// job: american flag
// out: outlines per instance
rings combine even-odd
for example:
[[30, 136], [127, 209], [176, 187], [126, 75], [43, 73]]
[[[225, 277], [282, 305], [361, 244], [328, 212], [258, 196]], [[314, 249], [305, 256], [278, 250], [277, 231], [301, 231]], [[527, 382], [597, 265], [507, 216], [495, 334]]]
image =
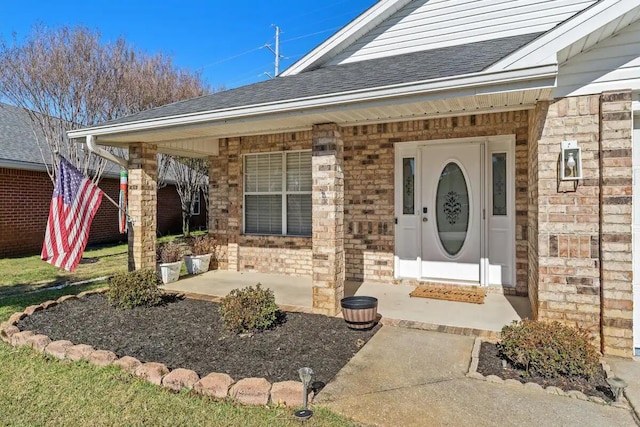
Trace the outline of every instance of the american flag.
[[52, 198], [41, 258], [47, 262], [68, 271], [74, 271], [81, 258], [86, 245], [92, 220], [100, 205], [103, 192], [68, 161], [61, 157], [59, 169]]

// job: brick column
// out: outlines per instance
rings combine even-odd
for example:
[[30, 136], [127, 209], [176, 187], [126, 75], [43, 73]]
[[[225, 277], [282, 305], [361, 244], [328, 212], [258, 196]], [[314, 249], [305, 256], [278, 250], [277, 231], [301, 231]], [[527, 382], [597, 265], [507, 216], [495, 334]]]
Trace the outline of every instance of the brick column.
[[633, 334], [632, 229], [632, 101], [631, 90], [621, 92], [603, 92], [601, 99], [601, 154], [600, 158], [601, 170], [601, 234], [600, 238], [601, 258], [601, 283], [602, 351], [606, 354], [627, 357], [633, 357]]
[[155, 145], [144, 143], [129, 144], [128, 207], [129, 213], [134, 223], [130, 225], [128, 236], [128, 266], [130, 271], [145, 268], [156, 268], [156, 239], [157, 217], [157, 149]]
[[313, 312], [329, 315], [335, 315], [340, 312], [340, 301], [344, 294], [345, 267], [344, 244], [344, 197], [343, 156], [344, 146], [339, 126], [335, 124], [323, 124], [313, 126], [312, 137], [312, 209], [312, 230]]
[[227, 252], [228, 238], [229, 200], [228, 165], [228, 143], [226, 138], [219, 141], [219, 156], [209, 156], [209, 219], [209, 231], [217, 237], [219, 246], [218, 261], [218, 265], [220, 269], [228, 269], [228, 250]]

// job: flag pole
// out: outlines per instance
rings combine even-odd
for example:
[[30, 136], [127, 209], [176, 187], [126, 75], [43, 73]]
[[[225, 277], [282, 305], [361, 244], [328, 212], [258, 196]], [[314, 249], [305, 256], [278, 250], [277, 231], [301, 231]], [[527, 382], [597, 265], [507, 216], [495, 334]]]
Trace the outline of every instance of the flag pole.
[[[133, 218], [132, 219], [126, 210], [126, 209], [121, 208], [119, 204], [104, 191], [102, 191], [103, 195], [103, 197], [106, 197], [108, 201], [110, 201], [118, 210], [126, 215], [128, 223], [129, 222], [134, 223]], [[63, 157], [57, 150], [53, 150], [54, 154], [59, 157]]]

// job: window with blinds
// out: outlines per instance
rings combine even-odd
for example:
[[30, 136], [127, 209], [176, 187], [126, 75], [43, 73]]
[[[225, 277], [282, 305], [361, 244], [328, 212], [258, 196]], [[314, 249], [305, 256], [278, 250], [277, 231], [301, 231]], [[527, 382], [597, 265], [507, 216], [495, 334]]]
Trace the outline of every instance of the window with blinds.
[[311, 151], [297, 151], [296, 152], [256, 154], [246, 155], [244, 159], [244, 226], [246, 234], [270, 234], [304, 236], [311, 236], [311, 191], [312, 187], [311, 164]]

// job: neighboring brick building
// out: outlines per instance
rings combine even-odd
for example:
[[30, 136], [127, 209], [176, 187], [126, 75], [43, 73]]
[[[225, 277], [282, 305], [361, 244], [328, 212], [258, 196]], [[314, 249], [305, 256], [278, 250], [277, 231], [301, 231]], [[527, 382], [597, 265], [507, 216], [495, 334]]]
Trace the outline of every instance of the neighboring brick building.
[[[37, 143], [34, 139], [27, 115], [18, 108], [0, 103], [0, 258], [36, 254], [41, 252], [53, 189], [52, 183], [45, 169]], [[94, 244], [126, 241], [126, 235], [120, 234], [118, 228], [118, 209], [105, 198], [93, 220], [89, 237], [89, 244]], [[173, 184], [159, 190], [158, 199], [158, 232], [162, 234], [177, 233], [182, 232], [182, 221], [179, 197]], [[116, 201], [119, 191], [119, 178], [112, 172], [107, 172], [98, 186]], [[206, 228], [206, 218], [203, 199], [201, 201], [201, 214], [192, 219], [192, 228]]]
[[[633, 219], [634, 198], [634, 173], [640, 174], [640, 117], [640, 6], [635, 2], [609, 0], [504, 2], [496, 0], [439, 1], [381, 0], [275, 79], [155, 109], [72, 133], [73, 137], [96, 137], [99, 144], [133, 146], [141, 157], [130, 164], [140, 188], [154, 180], [153, 159], [157, 152], [179, 151], [195, 156], [210, 155], [210, 230], [218, 234], [223, 245], [221, 268], [313, 276], [313, 310], [333, 315], [338, 311], [346, 280], [484, 286], [491, 291], [528, 296], [537, 318], [588, 327], [606, 354], [629, 356], [640, 347], [640, 308], [634, 311], [634, 300], [640, 301], [640, 279], [634, 293], [634, 269], [640, 270], [640, 252], [633, 226], [640, 232], [640, 219]], [[144, 266], [154, 242], [152, 230], [141, 227], [139, 241], [133, 246], [137, 267]], [[154, 196], [143, 190], [138, 196], [140, 218], [155, 215], [152, 204], [142, 202]]]

